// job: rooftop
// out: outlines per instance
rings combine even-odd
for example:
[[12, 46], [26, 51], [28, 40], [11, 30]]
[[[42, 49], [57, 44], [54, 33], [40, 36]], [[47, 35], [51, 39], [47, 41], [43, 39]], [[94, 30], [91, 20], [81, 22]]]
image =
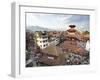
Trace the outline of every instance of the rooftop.
[[58, 47], [54, 45], [51, 45], [41, 51], [43, 52], [43, 53], [55, 56], [59, 56], [60, 53], [61, 55], [62, 51], [59, 47]]
[[77, 26], [73, 25], [69, 25], [70, 28], [75, 28]]

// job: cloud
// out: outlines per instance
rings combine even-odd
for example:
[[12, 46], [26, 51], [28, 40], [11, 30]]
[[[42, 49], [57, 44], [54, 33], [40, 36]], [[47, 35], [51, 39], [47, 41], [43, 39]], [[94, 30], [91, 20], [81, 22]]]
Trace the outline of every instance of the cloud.
[[89, 16], [87, 15], [74, 15], [70, 18], [69, 22], [83, 22], [86, 21], [84, 22], [89, 21]]
[[88, 30], [89, 32], [89, 26], [90, 28], [89, 22], [90, 24], [89, 20], [90, 22], [90, 16], [88, 15], [72, 15], [70, 18], [65, 21], [65, 24], [70, 24], [68, 25], [72, 24], [76, 25], [79, 30], [83, 31], [84, 30]]
[[71, 15], [67, 14], [66, 15], [58, 14], [51, 14], [37, 13], [27, 13], [27, 17], [26, 15], [27, 19], [26, 21], [27, 27], [28, 28], [30, 26], [41, 26], [45, 28], [55, 29], [60, 30], [66, 30], [67, 27], [71, 24], [76, 24], [74, 25], [78, 26], [78, 27], [81, 31], [83, 29], [83, 25], [85, 29], [89, 29], [89, 16], [87, 15], [73, 15], [75, 14]]

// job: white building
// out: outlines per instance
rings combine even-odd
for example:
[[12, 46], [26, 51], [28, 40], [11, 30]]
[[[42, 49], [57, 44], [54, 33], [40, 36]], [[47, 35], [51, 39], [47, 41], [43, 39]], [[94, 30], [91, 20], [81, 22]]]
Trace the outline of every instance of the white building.
[[37, 45], [42, 49], [46, 48], [48, 45], [48, 38], [37, 38]]
[[90, 49], [90, 42], [89, 39], [86, 43], [86, 48], [85, 48], [88, 52]]
[[49, 43], [49, 45], [50, 45], [54, 44], [55, 45], [59, 44], [59, 38], [55, 38], [54, 40]]
[[46, 48], [48, 45], [48, 34], [47, 33], [43, 31], [44, 32], [40, 31], [37, 31], [39, 32], [35, 32], [35, 41], [37, 45], [38, 46], [42, 49]]

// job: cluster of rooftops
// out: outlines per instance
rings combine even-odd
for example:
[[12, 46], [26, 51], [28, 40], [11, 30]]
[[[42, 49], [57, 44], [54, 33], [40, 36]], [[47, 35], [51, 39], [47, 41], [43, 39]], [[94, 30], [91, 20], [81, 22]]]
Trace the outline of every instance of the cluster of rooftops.
[[[64, 57], [70, 53], [74, 53], [74, 54], [83, 56], [86, 52], [85, 45], [86, 47], [86, 41], [90, 40], [89, 39], [89, 34], [83, 35], [82, 34], [82, 33], [74, 28], [77, 26], [73, 25], [69, 25], [70, 29], [67, 30], [63, 32], [52, 32], [50, 36], [53, 38], [54, 38], [54, 37], [59, 39], [59, 43], [57, 45], [53, 44], [49, 44], [51, 42], [46, 42], [47, 46], [45, 48], [41, 48], [40, 45], [42, 44], [46, 44], [45, 43], [38, 43], [36, 44], [40, 47], [40, 49], [41, 49], [39, 54], [40, 54], [39, 58], [39, 62], [50, 65], [58, 65], [65, 64], [65, 61], [66, 57]], [[37, 38], [38, 41], [39, 39], [40, 38], [44, 38], [41, 40], [45, 39], [45, 40], [47, 39], [48, 41], [48, 32], [44, 31], [45, 32], [38, 31], [35, 38]], [[82, 46], [83, 45], [85, 46]]]

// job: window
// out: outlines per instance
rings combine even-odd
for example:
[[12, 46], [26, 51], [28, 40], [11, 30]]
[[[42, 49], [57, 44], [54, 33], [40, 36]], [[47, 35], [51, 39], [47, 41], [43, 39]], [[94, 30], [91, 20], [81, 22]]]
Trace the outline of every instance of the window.
[[47, 40], [46, 41], [47, 43]]
[[44, 39], [43, 44], [45, 41]]
[[42, 45], [39, 46], [42, 47]]
[[42, 43], [42, 41], [39, 42]]
[[45, 47], [47, 45], [42, 45]]

